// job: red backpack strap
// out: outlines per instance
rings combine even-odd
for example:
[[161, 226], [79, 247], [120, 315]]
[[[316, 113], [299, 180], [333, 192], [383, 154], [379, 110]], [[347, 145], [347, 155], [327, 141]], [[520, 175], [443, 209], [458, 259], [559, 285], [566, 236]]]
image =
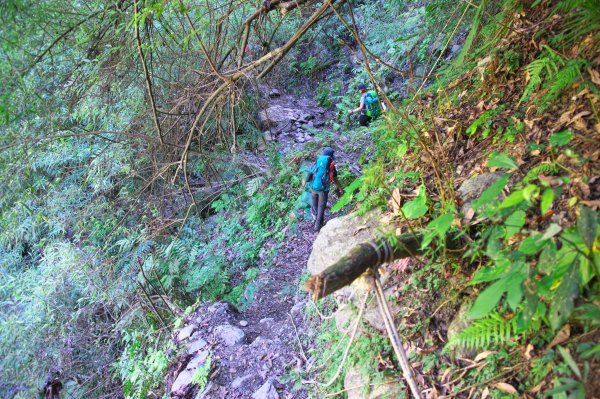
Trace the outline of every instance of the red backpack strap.
[[330, 162], [329, 169], [329, 182], [331, 182], [333, 180], [335, 167], [335, 162], [333, 160]]

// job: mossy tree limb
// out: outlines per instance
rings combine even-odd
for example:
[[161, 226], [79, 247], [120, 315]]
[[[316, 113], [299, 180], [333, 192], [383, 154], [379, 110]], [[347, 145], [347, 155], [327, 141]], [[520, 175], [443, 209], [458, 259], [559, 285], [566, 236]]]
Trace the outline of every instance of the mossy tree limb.
[[[394, 260], [413, 256], [422, 255], [425, 251], [421, 249], [422, 235], [409, 233], [396, 236], [393, 240], [387, 237], [382, 237], [376, 240], [362, 243], [351, 249], [349, 253], [344, 256], [335, 263], [317, 275], [312, 276], [304, 285], [304, 289], [312, 294], [314, 300], [320, 299], [350, 284], [364, 273], [371, 269]], [[461, 241], [456, 235], [447, 237], [446, 248], [451, 249], [457, 249], [461, 247]]]

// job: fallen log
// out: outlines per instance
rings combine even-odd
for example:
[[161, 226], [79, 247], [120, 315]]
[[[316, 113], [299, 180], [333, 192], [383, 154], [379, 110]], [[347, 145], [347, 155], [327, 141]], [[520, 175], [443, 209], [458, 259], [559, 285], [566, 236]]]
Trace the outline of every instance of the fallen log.
[[[311, 277], [304, 285], [304, 289], [311, 293], [314, 300], [320, 299], [348, 285], [369, 270], [397, 259], [422, 255], [425, 251], [421, 249], [422, 234], [412, 234], [408, 233], [396, 236], [393, 240], [383, 236], [377, 240], [361, 243], [351, 249], [349, 253], [320, 273]], [[454, 235], [446, 239], [446, 249], [455, 250], [462, 247], [462, 242], [458, 236]]]

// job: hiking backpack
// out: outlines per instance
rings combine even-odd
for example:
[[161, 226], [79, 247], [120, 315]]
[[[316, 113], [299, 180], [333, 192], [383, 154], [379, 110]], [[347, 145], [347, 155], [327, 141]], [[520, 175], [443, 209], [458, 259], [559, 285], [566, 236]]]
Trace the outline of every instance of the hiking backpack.
[[371, 90], [366, 93], [364, 102], [366, 110], [366, 115], [372, 118], [375, 118], [381, 114], [381, 108], [379, 100], [375, 91]]
[[322, 155], [318, 157], [316, 162], [312, 170], [312, 181], [311, 188], [315, 191], [329, 191], [330, 182], [333, 177], [333, 157], [325, 155]]

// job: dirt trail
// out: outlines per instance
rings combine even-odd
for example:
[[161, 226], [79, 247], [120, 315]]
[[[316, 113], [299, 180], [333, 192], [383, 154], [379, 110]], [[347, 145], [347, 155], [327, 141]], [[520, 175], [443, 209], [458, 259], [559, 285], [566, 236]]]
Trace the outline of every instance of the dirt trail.
[[[303, 308], [308, 302], [308, 296], [299, 288], [299, 281], [304, 270], [316, 235], [311, 221], [300, 220], [296, 227], [287, 230], [283, 242], [268, 241], [261, 252], [276, 251], [271, 263], [264, 261], [259, 265], [261, 271], [255, 282], [259, 288], [252, 304], [246, 311], [239, 313], [227, 303], [203, 304], [187, 322], [191, 337], [183, 339], [190, 350], [188, 356], [181, 359], [179, 370], [182, 369], [203, 351], [209, 351], [213, 369], [206, 388], [202, 394], [187, 389], [184, 394], [171, 396], [190, 398], [253, 398], [257, 399], [288, 398], [307, 398], [307, 393], [302, 389], [294, 391], [292, 382], [286, 382], [283, 377], [294, 368], [302, 368], [308, 360], [299, 338], [304, 332], [304, 315]], [[329, 129], [334, 114], [317, 106], [311, 99], [285, 94], [280, 94], [266, 100], [267, 111], [285, 112], [293, 116], [287, 120], [283, 117], [271, 130], [271, 138], [276, 141], [282, 153], [303, 149], [306, 144], [313, 141], [315, 129]], [[355, 154], [346, 154], [336, 143], [337, 137], [334, 133], [332, 146], [336, 148], [337, 163], [349, 167], [356, 175], [361, 173]], [[268, 115], [274, 119], [280, 116]], [[326, 220], [331, 217], [327, 211]]]

